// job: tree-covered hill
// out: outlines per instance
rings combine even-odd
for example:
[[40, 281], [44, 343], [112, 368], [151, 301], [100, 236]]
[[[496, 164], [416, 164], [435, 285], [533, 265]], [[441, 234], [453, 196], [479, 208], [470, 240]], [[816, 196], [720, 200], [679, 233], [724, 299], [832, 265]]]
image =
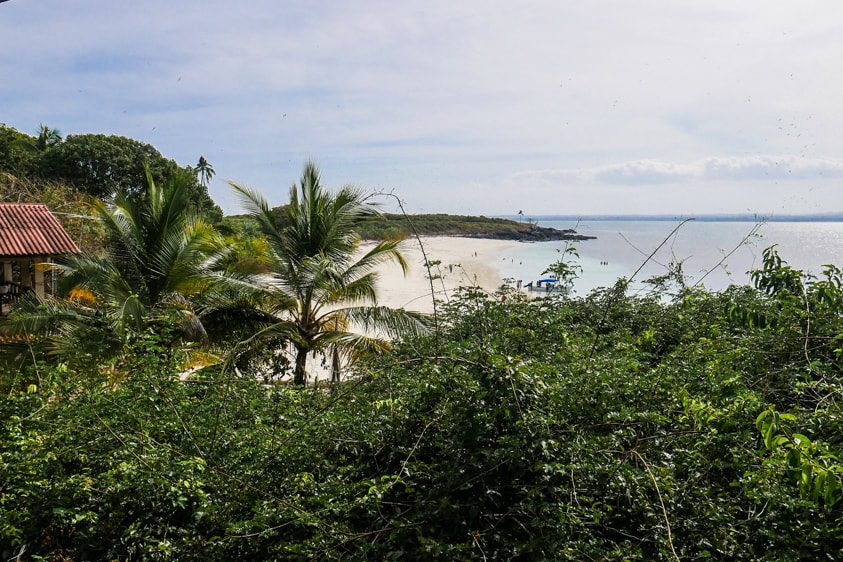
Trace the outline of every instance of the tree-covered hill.
[[[503, 218], [442, 214], [412, 214], [408, 216], [400, 214], [384, 213], [378, 216], [368, 218], [355, 225], [362, 238], [370, 240], [384, 240], [403, 239], [417, 234], [421, 236], [453, 236], [508, 240], [531, 241], [570, 240], [586, 240], [594, 237], [580, 234], [573, 230], [561, 230], [539, 226], [530, 221], [517, 221]], [[224, 223], [233, 231], [248, 233], [255, 230], [255, 226], [249, 218], [243, 215], [226, 216]], [[283, 221], [283, 206], [274, 209], [279, 222]]]
[[38, 136], [29, 135], [0, 124], [0, 172], [38, 184], [45, 182], [62, 183], [90, 197], [109, 198], [120, 192], [133, 196], [140, 196], [146, 189], [145, 170], [147, 165], [155, 182], [163, 183], [178, 173], [191, 178], [191, 196], [192, 208], [213, 222], [218, 222], [222, 217], [222, 212], [209, 195], [206, 187], [199, 180], [193, 167], [180, 165], [173, 160], [165, 157], [153, 146], [133, 139], [114, 135], [94, 134], [69, 135], [64, 139], [57, 130], [42, 126]]
[[360, 231], [363, 238], [374, 239], [405, 238], [413, 234], [413, 228], [420, 235], [443, 236], [457, 236], [526, 241], [562, 240], [584, 240], [592, 237], [579, 234], [572, 230], [561, 230], [539, 226], [530, 221], [517, 221], [501, 218], [443, 214], [413, 214], [408, 218], [403, 215], [387, 213], [381, 216], [369, 219], [361, 224]]

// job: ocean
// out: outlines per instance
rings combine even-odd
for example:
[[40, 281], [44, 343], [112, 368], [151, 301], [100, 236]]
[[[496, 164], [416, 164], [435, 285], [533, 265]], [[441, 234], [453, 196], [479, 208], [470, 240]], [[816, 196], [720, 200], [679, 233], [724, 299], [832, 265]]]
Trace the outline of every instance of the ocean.
[[[745, 284], [750, 282], [748, 271], [760, 267], [763, 249], [776, 244], [780, 256], [792, 266], [815, 274], [820, 273], [824, 264], [834, 264], [843, 267], [843, 222], [771, 222], [763, 224], [752, 234], [757, 223], [729, 221], [692, 221], [683, 225], [653, 257], [636, 276], [631, 287], [635, 289], [643, 288], [641, 281], [666, 272], [668, 264], [680, 262], [690, 285], [706, 276], [701, 284], [712, 290], [720, 290], [731, 284]], [[581, 277], [575, 282], [574, 292], [584, 294], [597, 287], [612, 285], [619, 277], [629, 277], [678, 225], [680, 221], [650, 220], [582, 220], [578, 225], [575, 221], [546, 218], [538, 221], [539, 225], [561, 229], [574, 227], [579, 233], [597, 236], [594, 240], [571, 242], [580, 253]], [[548, 242], [523, 243], [502, 254], [496, 267], [503, 276], [526, 282], [537, 280], [549, 264], [559, 259], [567, 242]]]

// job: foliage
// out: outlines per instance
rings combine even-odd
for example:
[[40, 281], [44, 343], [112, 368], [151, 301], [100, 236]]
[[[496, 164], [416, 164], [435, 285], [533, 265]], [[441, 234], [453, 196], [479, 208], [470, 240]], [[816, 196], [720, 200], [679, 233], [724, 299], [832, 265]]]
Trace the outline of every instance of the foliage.
[[119, 192], [132, 196], [142, 193], [145, 189], [145, 164], [156, 181], [161, 182], [172, 175], [177, 167], [175, 163], [164, 158], [153, 146], [124, 137], [96, 134], [70, 135], [63, 143], [45, 154], [42, 169], [45, 176], [51, 178], [63, 178], [95, 197], [109, 197]]
[[[166, 158], [153, 146], [129, 138], [113, 135], [91, 134], [69, 135], [64, 141], [57, 130], [41, 124], [37, 138], [21, 133], [12, 128], [0, 125], [0, 172], [5, 172], [40, 185], [45, 180], [55, 183], [64, 183], [94, 198], [107, 199], [120, 192], [132, 198], [142, 199], [146, 190], [145, 167], [149, 168], [155, 181], [165, 183], [177, 175], [188, 171], [192, 178], [188, 186], [190, 209], [212, 223], [222, 219], [222, 211], [209, 196], [206, 185], [199, 180], [192, 166], [181, 168], [175, 161]], [[200, 178], [211, 179], [213, 169], [206, 160]]]
[[[49, 178], [60, 178], [73, 184], [93, 196], [101, 198], [109, 197], [117, 193], [123, 193], [130, 197], [142, 197], [147, 185], [143, 180], [147, 166], [155, 181], [162, 183], [174, 177], [182, 169], [172, 160], [166, 159], [152, 146], [129, 138], [111, 135], [91, 134], [69, 135], [66, 140], [46, 151], [42, 159], [41, 170], [43, 176]], [[209, 197], [206, 188], [194, 177], [187, 187], [192, 209], [214, 221], [221, 219], [221, 212]], [[192, 172], [192, 167], [184, 168]]]
[[[397, 336], [422, 330], [424, 326], [421, 315], [377, 305], [376, 283], [378, 278], [377, 266], [393, 260], [406, 269], [406, 264], [396, 241], [385, 241], [358, 255], [360, 240], [354, 229], [361, 219], [375, 214], [375, 209], [362, 192], [350, 187], [344, 187], [333, 194], [321, 185], [319, 171], [313, 163], [306, 163], [299, 185], [291, 187], [289, 204], [285, 207], [284, 226], [279, 226], [275, 214], [261, 195], [247, 188], [232, 184], [259, 225], [268, 245], [268, 280], [258, 288], [257, 306], [252, 305], [258, 321], [258, 330], [244, 342], [244, 347], [264, 346], [268, 341], [283, 345], [290, 344], [295, 348], [294, 382], [299, 385], [305, 385], [307, 355], [318, 353], [331, 357], [332, 379], [339, 380], [341, 355], [352, 356], [363, 351], [379, 351], [389, 347], [382, 335]], [[208, 316], [227, 314], [234, 308], [243, 308], [242, 291], [231, 305], [228, 293], [212, 307]], [[353, 332], [353, 327], [359, 327], [363, 333]]]
[[570, 293], [573, 287], [574, 282], [579, 276], [583, 268], [573, 260], [579, 259], [580, 256], [575, 246], [571, 245], [567, 245], [562, 253], [562, 257], [544, 270], [541, 275], [551, 274], [557, 281], [555, 288], [566, 294]]
[[252, 274], [261, 274], [269, 272], [273, 260], [267, 240], [261, 233], [259, 223], [249, 217], [237, 216], [226, 216], [217, 226], [218, 231], [225, 237], [225, 244], [229, 250], [219, 264], [225, 271]]
[[35, 164], [38, 157], [36, 148], [37, 142], [36, 138], [0, 123], [0, 171], [18, 175], [27, 175], [33, 173]]
[[113, 204], [94, 201], [91, 205], [99, 225], [105, 232], [105, 255], [84, 254], [63, 256], [56, 261], [52, 269], [60, 273], [58, 298], [40, 298], [32, 294], [14, 308], [9, 318], [0, 327], [4, 335], [35, 337], [38, 344], [61, 356], [71, 356], [83, 351], [88, 357], [97, 357], [91, 349], [114, 348], [127, 337], [127, 329], [140, 330], [145, 322], [170, 314], [180, 317], [185, 331], [194, 337], [202, 337], [203, 329], [187, 299], [227, 279], [211, 271], [212, 260], [223, 248], [222, 240], [212, 227], [188, 212], [190, 177], [180, 172], [161, 188], [148, 172], [145, 199], [140, 202], [123, 194], [117, 196]]
[[841, 372], [841, 274], [830, 266], [818, 280], [794, 273], [770, 251], [754, 287], [733, 287], [719, 294], [686, 288], [670, 301], [661, 294], [629, 296], [607, 287], [582, 298], [550, 297], [529, 302], [492, 297], [470, 288], [443, 307], [444, 333], [405, 338], [386, 354], [360, 358], [353, 378], [329, 391], [262, 384], [252, 373], [208, 368], [184, 382], [178, 377], [197, 349], [174, 347], [166, 334], [145, 330], [129, 341], [124, 354], [89, 369], [39, 366], [7, 373], [8, 397], [0, 400], [0, 555], [79, 559], [149, 559], [656, 560], [834, 560], [843, 548], [843, 504], [839, 498], [843, 427]]

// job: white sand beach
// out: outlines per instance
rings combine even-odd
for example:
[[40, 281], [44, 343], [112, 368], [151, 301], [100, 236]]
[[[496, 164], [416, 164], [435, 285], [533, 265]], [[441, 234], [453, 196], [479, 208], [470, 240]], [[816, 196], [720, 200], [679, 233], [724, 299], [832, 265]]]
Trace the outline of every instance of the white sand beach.
[[[442, 279], [434, 279], [434, 288], [439, 298], [444, 298], [444, 293], [451, 294], [458, 286], [475, 285], [492, 292], [502, 284], [502, 277], [494, 265], [500, 259], [499, 254], [520, 243], [515, 241], [452, 237], [421, 237], [429, 260], [442, 262], [433, 268], [434, 275], [440, 275]], [[416, 239], [410, 238], [403, 243], [402, 249], [410, 268], [405, 277], [397, 264], [386, 265], [379, 270], [379, 304], [424, 312], [432, 312], [432, 306], [429, 282], [422, 252]], [[362, 249], [370, 248], [372, 244], [367, 242]]]

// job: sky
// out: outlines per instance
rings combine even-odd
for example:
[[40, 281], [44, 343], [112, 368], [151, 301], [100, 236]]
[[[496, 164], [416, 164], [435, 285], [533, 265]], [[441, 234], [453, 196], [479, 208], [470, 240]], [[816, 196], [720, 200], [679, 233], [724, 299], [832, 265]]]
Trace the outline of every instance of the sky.
[[147, 142], [185, 166], [204, 155], [217, 172], [209, 191], [227, 212], [239, 211], [226, 179], [258, 188], [274, 203], [283, 203], [305, 160], [316, 160], [329, 187], [347, 184], [399, 194], [411, 212], [455, 212], [477, 214], [599, 214], [810, 213], [843, 211], [843, 3], [836, 1], [577, 1], [489, 2], [471, 1], [372, 2], [167, 0], [11, 0], [0, 4], [0, 122], [33, 134], [42, 122], [67, 134], [94, 132], [123, 135]]

